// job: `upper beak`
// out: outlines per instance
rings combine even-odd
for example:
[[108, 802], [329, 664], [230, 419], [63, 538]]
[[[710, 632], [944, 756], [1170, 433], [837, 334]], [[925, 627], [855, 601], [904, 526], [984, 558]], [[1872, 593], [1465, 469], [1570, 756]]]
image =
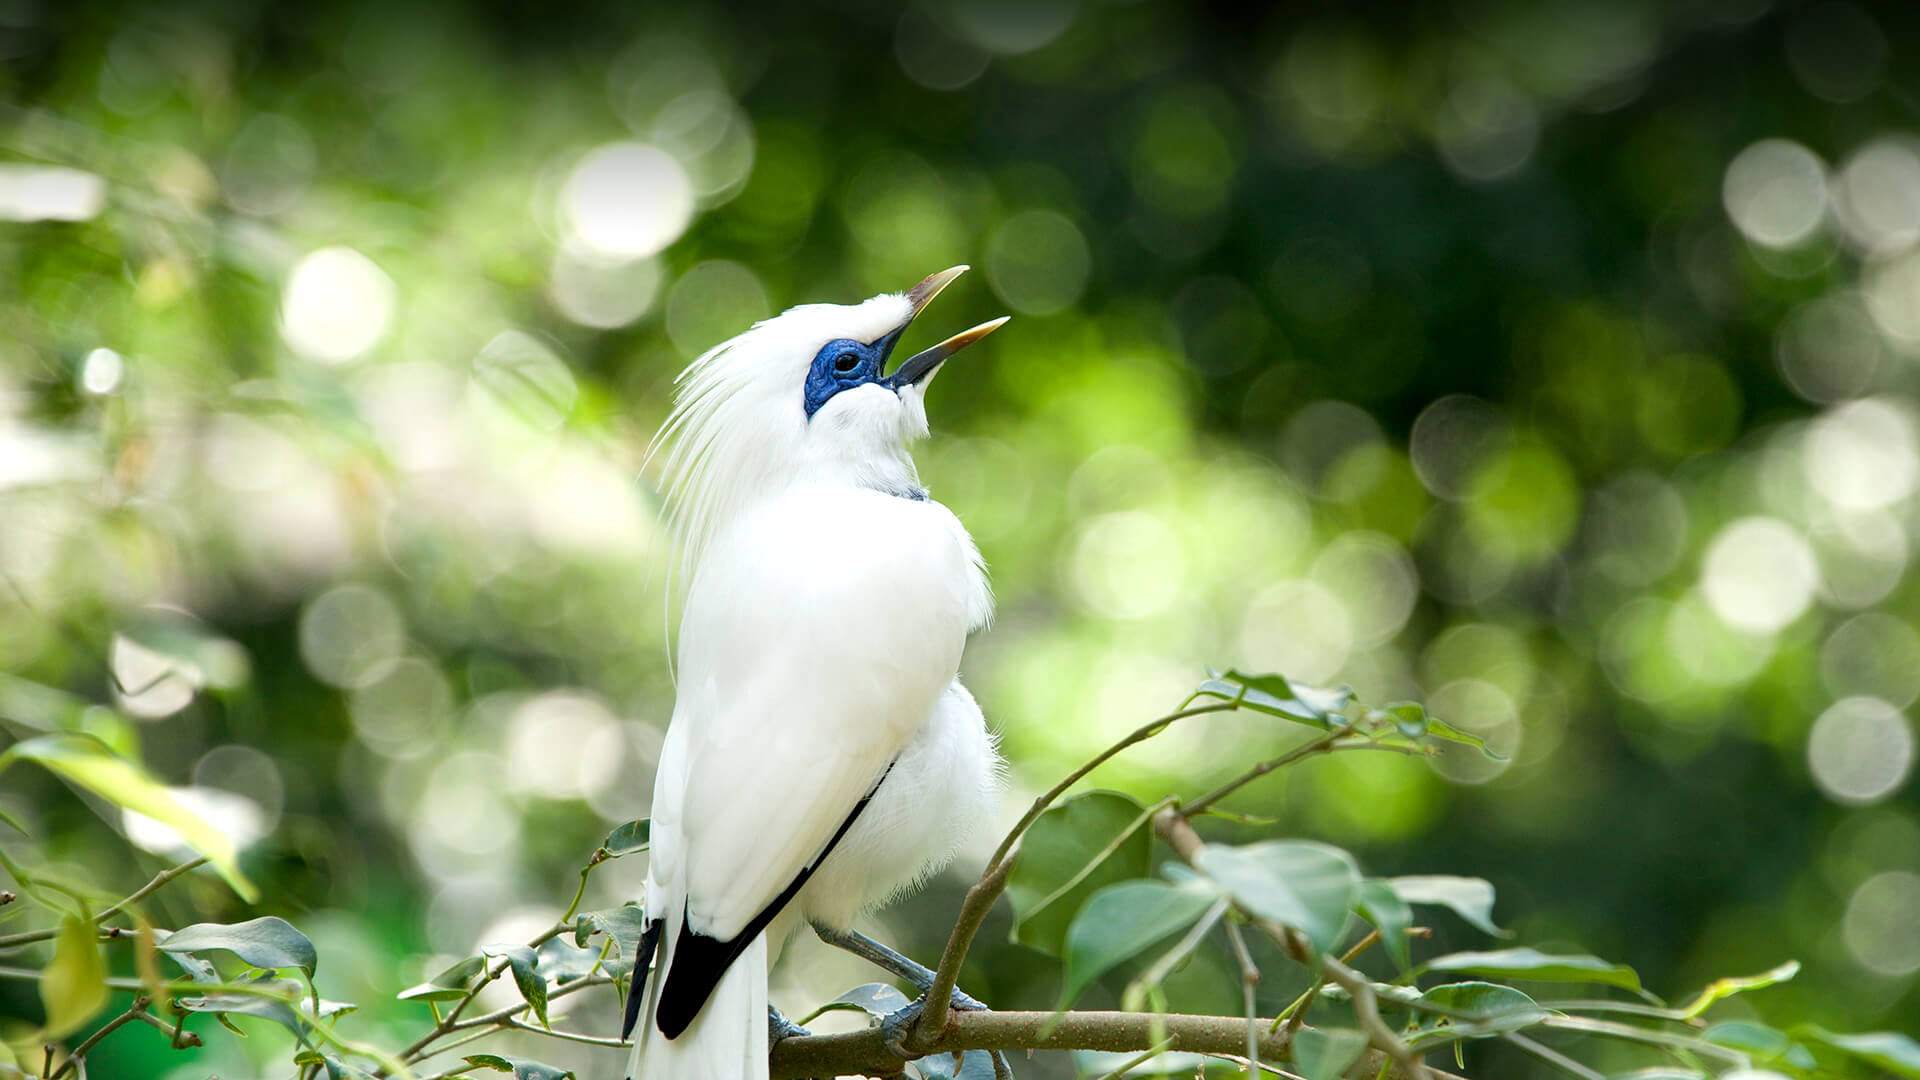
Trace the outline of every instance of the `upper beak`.
[[[986, 336], [1008, 321], [1009, 316], [1003, 316], [959, 333], [907, 359], [883, 383], [896, 390], [928, 381], [949, 356]], [[907, 327], [944, 288], [968, 269], [965, 264], [930, 275], [907, 292], [910, 310], [907, 320], [885, 338], [888, 351]]]

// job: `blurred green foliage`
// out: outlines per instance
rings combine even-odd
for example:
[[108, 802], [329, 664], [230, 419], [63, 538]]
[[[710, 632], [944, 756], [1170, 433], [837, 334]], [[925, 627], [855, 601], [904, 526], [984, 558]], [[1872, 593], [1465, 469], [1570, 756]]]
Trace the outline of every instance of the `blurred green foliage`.
[[[643, 815], [670, 694], [648, 441], [688, 358], [791, 302], [858, 299], [961, 261], [976, 266], [916, 331], [937, 336], [1010, 309], [1017, 319], [939, 380], [923, 476], [974, 532], [994, 571], [999, 621], [969, 649], [966, 675], [1003, 737], [1019, 797], [1186, 694], [1207, 663], [1355, 684], [1369, 699], [1418, 698], [1510, 759], [1330, 757], [1231, 804], [1357, 851], [1374, 873], [1486, 876], [1525, 941], [1627, 961], [1663, 994], [1800, 958], [1795, 981], [1722, 1007], [1852, 1029], [1920, 1029], [1920, 813], [1911, 776], [1920, 649], [1912, 550], [1920, 529], [1920, 129], [1913, 7], [1722, 0], [1287, 7], [1261, 17], [1176, 3], [970, 0], [674, 12], [603, 3], [566, 8], [204, 3], [123, 8], [0, 3], [0, 720], [11, 737], [80, 730], [139, 757], [244, 845], [244, 873], [322, 948], [321, 991], [402, 1030], [419, 1008], [389, 999], [485, 941], [522, 940], [552, 923], [607, 826]], [[169, 834], [17, 768], [0, 796], [63, 873], [124, 892], [168, 860]], [[1211, 786], [1277, 744], [1232, 714], [1199, 721], [1102, 775], [1142, 799]], [[1054, 964], [1004, 940], [1002, 913], [965, 981], [993, 1004], [1048, 1008], [1060, 992]], [[945, 937], [957, 882], [884, 915], [884, 936], [923, 958]], [[797, 945], [775, 1001], [820, 1002], [863, 976], [843, 960]], [[1237, 1012], [1232, 975], [1201, 958], [1168, 986], [1178, 1007]], [[172, 924], [250, 915], [214, 879], [157, 902]], [[280, 1056], [267, 1033], [207, 1049], [187, 1072], [248, 1073], [240, 1055]], [[633, 858], [595, 876], [591, 906], [611, 908], [638, 893]], [[181, 1065], [134, 1049], [96, 1074], [159, 1077]], [[0, 1016], [39, 1016], [31, 983], [0, 983]], [[130, 868], [120, 830], [156, 854]], [[1545, 1066], [1488, 1056], [1501, 1076]]]

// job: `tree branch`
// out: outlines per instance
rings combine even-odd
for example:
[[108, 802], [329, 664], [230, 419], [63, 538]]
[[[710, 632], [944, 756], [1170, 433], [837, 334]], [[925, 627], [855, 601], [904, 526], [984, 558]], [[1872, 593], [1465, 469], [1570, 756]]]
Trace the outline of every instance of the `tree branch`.
[[[935, 1054], [959, 1051], [1086, 1050], [1113, 1052], [1141, 1052], [1171, 1040], [1171, 1050], [1240, 1055], [1247, 1051], [1248, 1028], [1244, 1017], [1116, 1012], [993, 1012], [955, 1012], [926, 1052]], [[798, 1036], [779, 1041], [772, 1052], [772, 1077], [779, 1078], [856, 1075], [897, 1076], [903, 1063], [885, 1044], [883, 1032], [876, 1026], [863, 1031], [841, 1034]], [[1262, 1060], [1287, 1061], [1288, 1037], [1263, 1031], [1257, 1045]]]

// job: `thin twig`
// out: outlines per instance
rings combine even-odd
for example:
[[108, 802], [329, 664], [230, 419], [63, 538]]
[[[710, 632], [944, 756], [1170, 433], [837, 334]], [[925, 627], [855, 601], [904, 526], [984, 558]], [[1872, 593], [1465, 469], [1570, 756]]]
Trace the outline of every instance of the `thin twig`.
[[1605, 1075], [1534, 1040], [1514, 1032], [1508, 1032], [1503, 1036], [1506, 1040], [1535, 1056], [1583, 1080], [1607, 1080]]
[[143, 995], [136, 998], [127, 1011], [113, 1018], [76, 1047], [58, 1069], [50, 1073], [49, 1080], [54, 1080], [76, 1069], [84, 1070], [84, 1058], [103, 1039], [128, 1023], [135, 1021], [149, 1004], [148, 999]]
[[1101, 1075], [1097, 1080], [1117, 1080], [1133, 1068], [1150, 1060], [1174, 1046], [1178, 1040], [1170, 1036], [1113, 1069]]
[[1703, 1040], [1630, 1025], [1579, 1017], [1561, 1016], [1548, 1016], [1539, 1021], [1540, 1026], [1544, 1027], [1613, 1037], [1625, 1040], [1689, 1050], [1718, 1057], [1744, 1068], [1751, 1067], [1751, 1059], [1742, 1051], [1716, 1045]]
[[1259, 1027], [1256, 1012], [1256, 988], [1261, 978], [1261, 974], [1235, 920], [1229, 919], [1224, 924], [1231, 947], [1241, 972], [1243, 999], [1243, 1010], [1248, 1024], [1247, 1039], [1247, 1072], [1250, 1077], [1257, 1071], [1260, 1064], [1258, 1053]]
[[[170, 1024], [146, 1011], [142, 1011], [137, 1018], [168, 1036], [171, 1048], [180, 1049], [203, 1045], [197, 1033], [182, 1030], [181, 1024]], [[180, 1013], [180, 1021], [183, 1023], [187, 1013]]]
[[507, 1018], [503, 1026], [517, 1030], [521, 1030], [548, 1037], [590, 1045], [617, 1048], [626, 1048], [632, 1045], [630, 1041], [622, 1039], [591, 1036], [556, 1028], [548, 1029], [528, 1024], [516, 1016]]
[[1376, 927], [1339, 957], [1342, 963], [1350, 964], [1369, 947], [1380, 941], [1380, 932]]
[[1296, 747], [1277, 757], [1260, 763], [1211, 792], [1184, 804], [1181, 813], [1188, 819], [1203, 813], [1216, 802], [1247, 784], [1275, 770], [1315, 754], [1329, 751], [1339, 739], [1353, 733], [1351, 728], [1341, 728], [1326, 733]]
[[1206, 935], [1231, 907], [1231, 902], [1223, 898], [1208, 909], [1178, 942], [1133, 980], [1126, 993], [1126, 999], [1132, 1001], [1136, 987], [1145, 988], [1159, 985], [1197, 948]]
[[[93, 920], [96, 925], [102, 925], [109, 919], [181, 876], [207, 863], [206, 857], [200, 857], [162, 871], [144, 886], [95, 916]], [[14, 947], [54, 938], [59, 933], [58, 928], [50, 928], [42, 930], [24, 932], [0, 937], [0, 949]]]

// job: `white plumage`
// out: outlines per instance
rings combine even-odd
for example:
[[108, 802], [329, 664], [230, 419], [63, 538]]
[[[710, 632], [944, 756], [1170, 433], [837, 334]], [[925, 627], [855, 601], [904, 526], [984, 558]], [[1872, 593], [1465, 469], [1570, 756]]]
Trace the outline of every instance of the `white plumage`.
[[932, 277], [905, 295], [885, 294], [854, 306], [806, 305], [767, 320], [698, 359], [682, 375], [674, 412], [664, 428], [669, 516], [686, 545], [679, 569], [687, 590], [678, 642], [677, 699], [656, 775], [646, 909], [660, 923], [659, 953], [639, 1011], [628, 1075], [633, 1080], [738, 1080], [767, 1074], [767, 966], [801, 918], [838, 929], [946, 863], [975, 821], [989, 815], [1001, 765], [979, 708], [955, 676], [967, 635], [990, 617], [991, 598], [979, 553], [957, 518], [923, 491], [905, 445], [927, 432], [923, 391], [944, 357], [999, 325], [980, 326], [908, 361], [890, 378], [881, 370], [899, 332], [962, 267]]

